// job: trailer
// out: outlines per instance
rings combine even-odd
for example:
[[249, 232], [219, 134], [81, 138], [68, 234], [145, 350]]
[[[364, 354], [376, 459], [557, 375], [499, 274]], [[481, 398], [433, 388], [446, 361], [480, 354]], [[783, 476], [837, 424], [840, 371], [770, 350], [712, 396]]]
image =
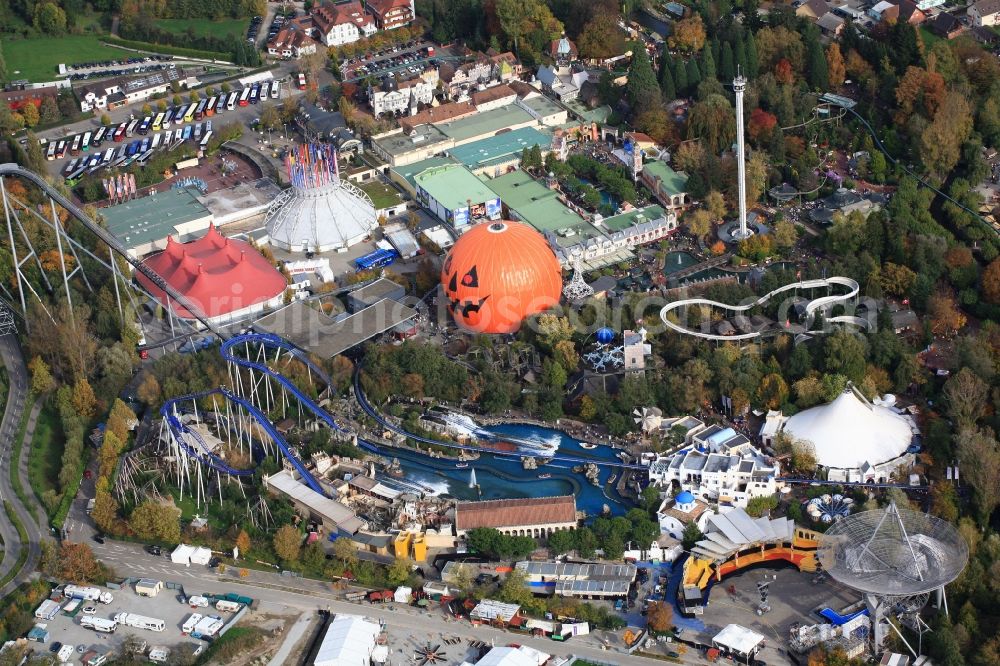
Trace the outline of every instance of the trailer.
[[46, 598], [34, 612], [35, 618], [46, 620], [52, 620], [58, 613], [61, 607], [59, 603]]
[[186, 635], [190, 634], [201, 621], [204, 616], [198, 613], [192, 613], [190, 617], [182, 624], [182, 634]]
[[126, 626], [160, 632], [164, 631], [165, 627], [165, 623], [163, 620], [126, 612], [122, 612], [114, 615], [114, 620], [118, 623]]
[[85, 615], [80, 618], [80, 626], [91, 629], [99, 633], [115, 633], [119, 623], [113, 619], [102, 618], [91, 615]]
[[135, 591], [139, 596], [154, 597], [163, 589], [164, 585], [162, 581], [158, 580], [142, 578], [138, 580], [135, 585]]
[[148, 659], [153, 662], [160, 663], [164, 663], [168, 660], [170, 653], [170, 649], [164, 646], [155, 646], [148, 652]]
[[202, 596], [195, 595], [188, 598], [188, 605], [193, 608], [207, 608], [209, 605], [209, 601], [206, 597]]
[[70, 598], [76, 598], [91, 601], [99, 601], [105, 604], [109, 604], [113, 602], [113, 595], [109, 592], [103, 591], [96, 587], [90, 586], [86, 586], [66, 585], [62, 592], [65, 597]]
[[66, 663], [70, 661], [75, 654], [75, 650], [74, 646], [70, 645], [63, 645], [56, 654], [57, 659], [61, 663]]
[[75, 615], [81, 604], [82, 600], [78, 598], [71, 598], [62, 609], [64, 614], [71, 617]]
[[233, 613], [238, 611], [242, 606], [242, 604], [232, 601], [224, 600], [220, 600], [215, 603], [215, 608], [220, 611]]
[[206, 639], [211, 639], [215, 637], [225, 624], [225, 622], [220, 616], [205, 616], [194, 627], [190, 634], [193, 638]]

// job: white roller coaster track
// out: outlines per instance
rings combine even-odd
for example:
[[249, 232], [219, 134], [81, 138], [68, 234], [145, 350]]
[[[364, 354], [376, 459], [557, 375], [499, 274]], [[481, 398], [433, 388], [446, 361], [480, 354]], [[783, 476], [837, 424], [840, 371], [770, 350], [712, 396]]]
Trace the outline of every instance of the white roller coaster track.
[[[702, 298], [683, 299], [669, 303], [662, 308], [660, 314], [661, 319], [667, 327], [677, 332], [707, 340], [728, 341], [752, 340], [761, 337], [765, 332], [756, 332], [728, 335], [724, 335], [695, 331], [675, 323], [668, 318], [668, 313], [681, 307], [705, 305], [728, 311], [734, 315], [748, 311], [765, 303], [778, 294], [792, 291], [840, 286], [849, 289], [846, 294], [824, 296], [807, 302], [805, 308], [807, 317], [811, 318], [816, 311], [826, 309], [840, 303], [847, 303], [859, 294], [859, 284], [851, 278], [834, 276], [828, 278], [799, 281], [776, 289], [762, 296], [753, 302], [741, 305], [730, 305]], [[872, 323], [865, 318], [849, 315], [844, 315], [826, 319], [831, 323], [841, 323], [868, 329]]]

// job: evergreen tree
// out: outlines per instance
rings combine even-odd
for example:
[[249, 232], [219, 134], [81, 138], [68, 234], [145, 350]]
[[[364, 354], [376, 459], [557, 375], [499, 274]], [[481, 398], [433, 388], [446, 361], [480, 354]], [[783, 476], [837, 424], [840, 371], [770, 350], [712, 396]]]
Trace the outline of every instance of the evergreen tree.
[[769, 147], [769, 151], [771, 158], [771, 163], [776, 166], [784, 164], [786, 157], [786, 153], [785, 140], [783, 132], [780, 128], [776, 127], [772, 132]]
[[716, 65], [710, 46], [706, 41], [702, 51], [702, 63], [701, 70], [705, 80], [709, 80], [717, 78]]
[[735, 66], [732, 48], [728, 41], [722, 46], [722, 57], [720, 71], [722, 81], [726, 84], [730, 83], [735, 78]]
[[759, 60], [757, 52], [756, 43], [753, 33], [750, 33], [745, 43], [746, 53], [747, 77], [754, 80], [759, 74]]
[[677, 90], [671, 69], [671, 67], [664, 67], [660, 81], [660, 86], [662, 94], [665, 100], [669, 102], [677, 98]]
[[818, 40], [812, 38], [807, 45], [808, 52], [807, 59], [808, 68], [807, 75], [807, 79], [811, 88], [817, 91], [823, 91], [827, 90], [829, 86], [828, 75], [828, 65], [825, 54]]
[[667, 44], [665, 42], [664, 45], [659, 62], [659, 68], [657, 74], [658, 80], [662, 81], [666, 71], [670, 71], [672, 76], [674, 64], [673, 58], [669, 51]]
[[683, 60], [677, 60], [674, 75], [674, 81], [677, 94], [681, 96], [687, 96], [689, 91], [689, 84], [687, 76], [687, 69]]
[[693, 57], [688, 60], [686, 70], [689, 89], [696, 90], [702, 79], [701, 73], [696, 58]]
[[626, 85], [626, 92], [634, 114], [639, 114], [654, 107], [660, 100], [660, 89], [656, 77], [643, 44], [632, 44], [633, 57], [628, 72], [628, 81]]
[[733, 47], [734, 60], [737, 67], [737, 71], [744, 76], [747, 76], [747, 63], [745, 51], [745, 46], [742, 37], [739, 37], [736, 41]]
[[744, 0], [743, 5], [745, 19], [744, 24], [748, 29], [748, 33], [752, 37], [753, 33], [760, 29], [762, 23], [758, 12], [759, 6], [758, 0]]
[[718, 37], [714, 37], [711, 41], [711, 45], [713, 60], [718, 65], [721, 61], [721, 49], [720, 42]]
[[542, 155], [541, 150], [538, 144], [535, 144], [531, 147], [529, 156], [530, 162], [533, 167], [539, 168], [543, 166], [543, 159]]

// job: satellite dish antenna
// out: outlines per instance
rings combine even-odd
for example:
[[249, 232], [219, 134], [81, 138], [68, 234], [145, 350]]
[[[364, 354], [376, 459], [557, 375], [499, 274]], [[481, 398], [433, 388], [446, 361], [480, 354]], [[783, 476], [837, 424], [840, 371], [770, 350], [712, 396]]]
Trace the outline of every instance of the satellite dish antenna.
[[884, 645], [888, 628], [892, 628], [915, 656], [915, 652], [889, 618], [891, 614], [906, 622], [925, 605], [931, 592], [936, 592], [941, 608], [948, 612], [944, 588], [961, 574], [968, 562], [968, 545], [952, 524], [939, 518], [906, 508], [900, 508], [893, 502], [883, 509], [858, 513], [835, 522], [820, 539], [817, 554], [823, 569], [835, 580], [862, 593], [868, 608], [873, 629], [870, 633], [873, 652], [878, 653]]

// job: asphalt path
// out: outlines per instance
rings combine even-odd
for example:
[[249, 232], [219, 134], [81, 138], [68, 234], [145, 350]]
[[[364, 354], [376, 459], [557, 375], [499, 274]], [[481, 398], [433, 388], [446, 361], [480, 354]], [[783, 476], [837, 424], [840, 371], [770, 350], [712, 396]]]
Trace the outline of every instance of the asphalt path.
[[[28, 375], [23, 356], [16, 336], [10, 334], [0, 337], [0, 355], [7, 370], [10, 387], [7, 403], [0, 426], [0, 500], [10, 502], [28, 535], [28, 544], [22, 543], [15, 527], [7, 516], [6, 511], [0, 512], [0, 533], [3, 537], [5, 548], [0, 572], [0, 576], [5, 575], [14, 568], [23, 548], [28, 548], [27, 558], [12, 580], [0, 589], [0, 597], [7, 595], [28, 578], [37, 566], [40, 555], [40, 542], [44, 535], [40, 527], [14, 492], [9, 472], [14, 444], [24, 411], [28, 388]], [[21, 482], [23, 488], [27, 481], [25, 461], [29, 443], [22, 447], [21, 460], [14, 461], [22, 471]], [[33, 410], [33, 414], [37, 420], [37, 410]]]

